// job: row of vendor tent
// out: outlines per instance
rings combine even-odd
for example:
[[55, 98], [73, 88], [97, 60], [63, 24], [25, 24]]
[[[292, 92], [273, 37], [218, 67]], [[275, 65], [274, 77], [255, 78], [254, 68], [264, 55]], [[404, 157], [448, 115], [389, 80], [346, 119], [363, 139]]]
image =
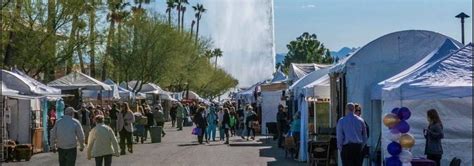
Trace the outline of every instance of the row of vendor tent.
[[[345, 103], [350, 102], [360, 103], [363, 107], [363, 117], [370, 128], [370, 132], [368, 144], [371, 148], [371, 155], [376, 154], [375, 150], [382, 138], [382, 147], [378, 147], [384, 151], [387, 141], [386, 136], [379, 134], [386, 131], [381, 123], [383, 114], [389, 112], [395, 107], [405, 106], [412, 110], [412, 117], [408, 122], [412, 128], [411, 132], [415, 137], [417, 143], [412, 151], [415, 157], [424, 157], [424, 140], [422, 129], [428, 126], [426, 119], [426, 111], [433, 108], [439, 110], [445, 129], [445, 138], [443, 142], [445, 153], [442, 165], [446, 165], [449, 159], [456, 157], [461, 158], [464, 165], [472, 165], [472, 145], [470, 141], [472, 134], [472, 44], [463, 47], [459, 42], [451, 38], [435, 32], [419, 30], [408, 30], [385, 35], [369, 43], [336, 64], [324, 70], [316, 70], [305, 75], [293, 82], [289, 89], [297, 101], [297, 109], [301, 114], [301, 130], [308, 131], [308, 105], [311, 98], [315, 99], [330, 98], [330, 116], [331, 126], [335, 127], [337, 120], [345, 114]], [[302, 132], [300, 136], [301, 140], [299, 159], [305, 161], [308, 137], [306, 133]]]

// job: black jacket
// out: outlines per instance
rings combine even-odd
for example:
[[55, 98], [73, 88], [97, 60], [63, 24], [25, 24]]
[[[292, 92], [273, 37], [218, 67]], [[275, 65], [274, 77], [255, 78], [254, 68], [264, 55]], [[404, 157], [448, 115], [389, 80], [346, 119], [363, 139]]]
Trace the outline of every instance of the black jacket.
[[203, 118], [202, 114], [198, 113], [196, 113], [193, 118], [194, 122], [198, 128], [206, 128], [207, 126], [207, 121]]

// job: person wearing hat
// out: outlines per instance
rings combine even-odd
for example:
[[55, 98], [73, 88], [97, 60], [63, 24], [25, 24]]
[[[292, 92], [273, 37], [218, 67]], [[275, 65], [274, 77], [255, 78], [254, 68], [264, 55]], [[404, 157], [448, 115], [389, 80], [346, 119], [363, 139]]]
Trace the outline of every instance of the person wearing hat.
[[84, 134], [86, 139], [85, 141], [86, 145], [88, 142], [87, 137], [88, 139], [89, 132], [91, 129], [92, 122], [91, 119], [93, 118], [92, 115], [91, 110], [95, 107], [91, 104], [93, 103], [89, 103], [88, 107], [84, 102], [82, 105], [82, 107], [78, 112], [78, 119], [80, 122], [82, 126]]
[[91, 131], [88, 139], [89, 143], [87, 147], [87, 159], [89, 160], [94, 156], [97, 165], [101, 166], [103, 165], [107, 166], [111, 166], [112, 160], [112, 154], [118, 157], [120, 156], [118, 142], [114, 134], [114, 132], [109, 126], [105, 125], [104, 120], [104, 115], [98, 115], [95, 117], [96, 125]]
[[62, 166], [71, 166], [75, 165], [77, 154], [77, 145], [79, 141], [80, 151], [83, 151], [85, 144], [85, 139], [83, 130], [81, 125], [79, 121], [73, 118], [73, 116], [76, 111], [71, 107], [66, 107], [64, 115], [62, 119], [58, 120], [53, 128], [50, 132], [50, 141], [53, 151], [54, 152], [58, 151], [59, 165]]

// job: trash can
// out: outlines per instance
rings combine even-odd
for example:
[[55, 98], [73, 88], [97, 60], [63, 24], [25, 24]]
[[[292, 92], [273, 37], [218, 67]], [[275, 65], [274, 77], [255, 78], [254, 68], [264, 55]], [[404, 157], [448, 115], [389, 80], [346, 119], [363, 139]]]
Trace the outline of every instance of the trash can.
[[160, 143], [161, 141], [161, 137], [162, 127], [160, 126], [152, 126], [151, 125], [150, 130], [151, 143]]

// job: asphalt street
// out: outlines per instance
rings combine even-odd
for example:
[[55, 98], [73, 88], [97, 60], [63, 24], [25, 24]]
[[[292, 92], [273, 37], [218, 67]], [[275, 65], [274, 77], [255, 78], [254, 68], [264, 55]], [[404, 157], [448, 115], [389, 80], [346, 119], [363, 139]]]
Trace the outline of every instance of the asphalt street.
[[[167, 123], [165, 127], [166, 136], [162, 138], [162, 142], [153, 144], [149, 142], [145, 142], [145, 144], [134, 144], [134, 154], [128, 153], [119, 157], [114, 157], [112, 163], [115, 166], [150, 166], [154, 165], [173, 166], [226, 166], [252, 166], [275, 165], [280, 165], [284, 166], [291, 165], [305, 165], [306, 163], [298, 162], [292, 159], [285, 158], [285, 153], [283, 150], [276, 148], [276, 142], [270, 138], [262, 137], [257, 137], [257, 141], [246, 141], [236, 136], [231, 138], [231, 142], [232, 146], [227, 145], [222, 142], [218, 141], [207, 144], [199, 145], [196, 137], [191, 134], [192, 127], [185, 127], [182, 131], [178, 131]], [[57, 153], [40, 153], [34, 155], [29, 162], [18, 162], [2, 163], [2, 165], [9, 166], [22, 166], [59, 165]], [[85, 152], [78, 152], [76, 165], [95, 165], [95, 160], [86, 160], [86, 156]]]

